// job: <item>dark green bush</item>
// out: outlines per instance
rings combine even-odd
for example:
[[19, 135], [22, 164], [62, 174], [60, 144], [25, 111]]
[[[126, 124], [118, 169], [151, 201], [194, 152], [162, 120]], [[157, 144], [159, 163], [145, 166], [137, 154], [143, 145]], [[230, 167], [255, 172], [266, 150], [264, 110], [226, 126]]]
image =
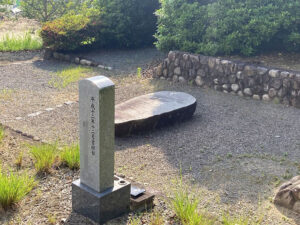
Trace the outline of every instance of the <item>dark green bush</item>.
[[[47, 23], [43, 26], [41, 34], [45, 46], [57, 50], [71, 51], [80, 49], [88, 44], [96, 48], [133, 48], [145, 46], [153, 44], [156, 27], [157, 18], [154, 13], [159, 8], [159, 4], [158, 0], [93, 0], [89, 1], [84, 1], [83, 4], [76, 8], [71, 5], [74, 10], [60, 18]], [[81, 13], [78, 15], [79, 10]]]
[[157, 12], [159, 18], [158, 27], [158, 31], [156, 35], [157, 41], [156, 45], [161, 50], [167, 51], [173, 49], [213, 55], [220, 54], [231, 54], [240, 53], [246, 55], [251, 55], [261, 51], [272, 50], [300, 51], [300, 0], [222, 0], [208, 1], [186, 0], [161, 0], [162, 7]]
[[156, 28], [157, 18], [154, 13], [159, 8], [159, 4], [158, 0], [98, 0], [98, 4], [102, 10], [101, 16], [100, 17], [103, 24], [103, 29], [101, 29], [100, 36], [98, 39], [98, 45], [101, 47], [134, 48], [153, 44], [154, 40], [155, 40], [153, 36], [156, 32]]

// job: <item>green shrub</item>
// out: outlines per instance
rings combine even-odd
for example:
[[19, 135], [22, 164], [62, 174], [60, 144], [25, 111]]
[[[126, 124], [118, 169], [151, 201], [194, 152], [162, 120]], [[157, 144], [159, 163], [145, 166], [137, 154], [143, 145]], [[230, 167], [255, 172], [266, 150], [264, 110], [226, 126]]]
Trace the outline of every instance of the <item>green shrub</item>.
[[139, 47], [153, 44], [154, 40], [153, 36], [156, 30], [157, 17], [153, 13], [159, 8], [159, 4], [158, 0], [98, 0], [98, 4], [103, 11], [100, 17], [103, 24], [103, 28], [101, 29], [100, 36], [97, 41], [99, 47], [105, 47], [132, 48]]
[[92, 44], [97, 36], [99, 31], [100, 23], [91, 16], [84, 14], [67, 14], [58, 19], [45, 23], [42, 28], [41, 35], [45, 47], [55, 50], [61, 50], [70, 51], [82, 48], [84, 46]]
[[29, 176], [25, 173], [20, 174], [20, 175], [13, 172], [11, 172], [7, 174], [3, 172], [0, 167], [0, 204], [2, 208], [6, 210], [14, 204], [21, 200], [24, 196], [28, 194], [36, 184], [34, 178], [33, 178]]
[[35, 168], [38, 173], [49, 173], [57, 158], [57, 145], [41, 144], [40, 145], [36, 145], [30, 146], [30, 153], [34, 159], [35, 160], [34, 164]]
[[[154, 37], [157, 19], [154, 13], [159, 7], [159, 0], [129, 0], [125, 1], [121, 0], [95, 0], [88, 4], [82, 4], [80, 9], [72, 10], [62, 17], [47, 23], [43, 26], [41, 34], [44, 42], [44, 46], [55, 50], [72, 51], [92, 46], [98, 48], [131, 48], [152, 45], [154, 41]], [[81, 13], [77, 13], [79, 10]]]
[[73, 170], [81, 168], [80, 167], [80, 149], [78, 144], [76, 145], [68, 146], [64, 147], [64, 148], [60, 154], [60, 156], [61, 162], [71, 169]]
[[221, 54], [229, 54], [240, 53], [246, 55], [252, 55], [264, 50], [285, 50], [300, 51], [300, 2], [296, 0], [219, 0], [202, 2], [194, 0], [161, 0], [162, 7], [156, 12], [159, 17], [158, 30], [156, 35], [157, 41], [156, 45], [161, 50], [167, 51], [173, 49], [212, 55]]
[[0, 40], [0, 51], [14, 51], [33, 50], [37, 50], [42, 48], [42, 41], [38, 36], [30, 34], [29, 31], [22, 36], [8, 35], [10, 34], [8, 34], [1, 39]]

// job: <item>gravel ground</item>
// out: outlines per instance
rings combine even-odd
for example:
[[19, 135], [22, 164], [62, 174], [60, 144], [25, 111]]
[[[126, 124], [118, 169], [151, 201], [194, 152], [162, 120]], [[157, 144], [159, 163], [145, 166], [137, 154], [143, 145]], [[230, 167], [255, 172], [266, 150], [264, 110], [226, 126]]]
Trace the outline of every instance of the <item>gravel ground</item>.
[[[167, 196], [171, 194], [181, 170], [185, 184], [189, 185], [190, 189], [199, 194], [202, 208], [214, 214], [221, 215], [227, 210], [234, 214], [255, 217], [263, 216], [264, 224], [300, 224], [300, 216], [280, 208], [276, 208], [270, 201], [278, 184], [299, 173], [300, 143], [300, 110], [295, 108], [252, 100], [186, 85], [175, 84], [165, 81], [158, 81], [147, 78], [138, 78], [134, 75], [112, 76], [116, 71], [109, 73], [102, 71], [96, 71], [110, 77], [116, 84], [116, 102], [118, 103], [139, 95], [160, 90], [169, 90], [184, 91], [196, 97], [198, 102], [198, 107], [193, 120], [160, 130], [126, 138], [116, 139], [116, 172], [143, 184], [154, 193], [160, 196]], [[10, 98], [1, 100], [1, 122], [14, 128], [44, 139], [50, 142], [59, 140], [60, 143], [78, 142], [78, 104], [65, 105], [51, 112], [46, 112], [38, 116], [17, 121], [13, 119], [19, 115], [23, 115], [37, 111], [60, 104], [68, 100], [76, 101], [78, 97], [76, 84], [65, 90], [50, 89], [47, 85], [52, 73], [66, 64], [55, 64], [50, 61], [36, 61], [22, 65], [9, 65], [0, 67], [1, 72], [0, 87], [15, 90]], [[41, 190], [48, 193], [42, 196], [43, 202], [50, 201], [46, 205], [52, 214], [57, 213], [59, 219], [70, 217], [70, 224], [90, 224], [76, 215], [70, 215], [70, 183], [78, 174], [57, 173], [49, 179], [56, 185]], [[23, 212], [23, 202], [21, 212], [17, 213], [14, 218], [18, 215], [25, 221], [37, 218], [32, 224], [45, 224], [45, 217], [38, 209], [28, 213]], [[122, 221], [115, 224], [126, 224], [124, 216]], [[61, 177], [70, 177], [58, 183]], [[56, 193], [56, 188], [64, 191]], [[21, 102], [19, 96], [24, 95]]]
[[124, 50], [97, 50], [87, 53], [75, 54], [76, 56], [80, 56], [87, 59], [93, 60], [103, 65], [112, 67], [119, 72], [128, 73], [136, 73], [138, 67], [145, 68], [148, 66], [148, 63], [154, 60], [163, 59], [166, 57], [166, 54], [160, 52], [154, 48], [145, 48], [147, 49]]

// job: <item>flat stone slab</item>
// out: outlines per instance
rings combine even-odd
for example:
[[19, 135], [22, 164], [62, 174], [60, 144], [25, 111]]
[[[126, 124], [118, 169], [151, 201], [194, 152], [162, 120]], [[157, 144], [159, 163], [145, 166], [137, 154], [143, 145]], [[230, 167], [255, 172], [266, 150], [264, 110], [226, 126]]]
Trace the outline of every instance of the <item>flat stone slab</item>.
[[197, 103], [196, 98], [186, 93], [181, 92], [161, 91], [137, 97], [129, 100], [123, 103], [116, 105], [115, 110], [115, 130], [116, 136], [126, 136], [132, 134], [151, 130], [186, 120], [192, 117], [196, 109]]

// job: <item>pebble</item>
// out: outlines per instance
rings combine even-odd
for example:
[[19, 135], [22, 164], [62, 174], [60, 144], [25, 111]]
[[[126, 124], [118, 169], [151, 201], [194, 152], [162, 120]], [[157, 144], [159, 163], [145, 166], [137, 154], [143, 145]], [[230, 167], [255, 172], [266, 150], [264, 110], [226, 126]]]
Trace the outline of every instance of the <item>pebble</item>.
[[43, 113], [40, 111], [35, 113], [29, 114], [28, 113], [28, 117], [34, 117], [39, 115]]

